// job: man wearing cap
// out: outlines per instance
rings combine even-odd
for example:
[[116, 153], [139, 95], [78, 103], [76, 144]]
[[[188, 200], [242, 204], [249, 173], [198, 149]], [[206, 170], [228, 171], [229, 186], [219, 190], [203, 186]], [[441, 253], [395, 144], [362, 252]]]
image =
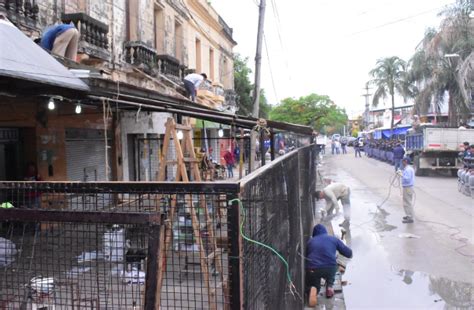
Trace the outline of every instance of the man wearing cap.
[[414, 222], [414, 208], [413, 203], [414, 199], [414, 184], [415, 176], [413, 168], [409, 165], [410, 161], [410, 157], [403, 157], [402, 162], [403, 170], [398, 170], [397, 173], [400, 176], [403, 190], [402, 194], [403, 198], [403, 205], [406, 216], [403, 217], [402, 222], [407, 224]]

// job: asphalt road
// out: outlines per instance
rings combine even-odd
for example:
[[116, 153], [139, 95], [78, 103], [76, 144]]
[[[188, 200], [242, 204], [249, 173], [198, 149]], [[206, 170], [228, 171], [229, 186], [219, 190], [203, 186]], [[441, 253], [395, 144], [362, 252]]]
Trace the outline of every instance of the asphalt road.
[[[474, 309], [474, 219], [474, 200], [458, 192], [456, 178], [439, 175], [415, 178], [416, 201], [415, 206], [416, 221], [412, 224], [404, 224], [400, 221], [404, 215], [400, 188], [392, 187], [389, 196], [390, 180], [394, 173], [394, 168], [386, 163], [365, 157], [355, 158], [351, 148], [348, 155], [325, 155], [320, 172], [325, 182], [342, 182], [351, 187], [352, 218], [346, 241], [354, 250], [354, 258], [348, 262], [347, 270], [343, 277], [349, 283], [344, 288], [344, 304], [339, 300], [329, 301], [320, 295], [320, 309], [448, 309]], [[339, 213], [332, 221], [336, 236], [340, 236], [340, 229], [337, 224], [342, 222], [342, 207]], [[318, 210], [324, 207], [324, 203], [317, 203]], [[378, 207], [387, 198], [382, 206]]]

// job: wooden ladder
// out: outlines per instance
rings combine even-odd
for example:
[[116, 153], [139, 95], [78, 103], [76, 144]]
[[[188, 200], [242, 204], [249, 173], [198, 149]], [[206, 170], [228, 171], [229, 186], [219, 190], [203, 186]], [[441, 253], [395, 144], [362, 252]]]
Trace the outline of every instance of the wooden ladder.
[[[165, 181], [165, 173], [168, 166], [173, 165], [177, 165], [177, 169], [175, 182], [190, 182], [186, 167], [189, 162], [192, 180], [196, 182], [202, 182], [199, 167], [199, 161], [196, 157], [192, 136], [192, 129], [187, 118], [183, 118], [183, 124], [176, 124], [173, 118], [167, 118], [166, 127], [162, 153], [162, 160], [159, 168], [158, 181]], [[212, 219], [207, 206], [204, 193], [199, 195], [199, 203], [204, 212], [206, 222], [205, 226], [208, 233], [211, 244], [211, 253], [207, 255], [201, 235], [199, 221], [192, 199], [192, 194], [187, 194], [184, 201], [190, 206], [185, 208], [190, 210], [193, 234], [199, 248], [200, 264], [204, 284], [207, 289], [210, 309], [217, 309], [215, 296], [216, 292], [211, 288], [208, 262], [214, 260], [216, 271], [220, 274], [224, 290], [226, 286], [224, 282], [222, 263], [220, 259], [221, 253], [217, 250], [217, 246]], [[172, 195], [168, 218], [165, 222], [165, 232], [163, 248], [160, 252], [157, 294], [157, 305], [159, 308], [161, 297], [161, 293], [164, 277], [166, 270], [166, 257], [172, 242], [172, 226], [175, 219], [177, 195]], [[176, 159], [167, 159], [171, 140], [173, 141], [176, 151]], [[183, 135], [181, 142], [178, 138], [178, 131], [182, 131]], [[160, 194], [157, 201], [162, 199]], [[224, 292], [224, 298], [227, 298]]]

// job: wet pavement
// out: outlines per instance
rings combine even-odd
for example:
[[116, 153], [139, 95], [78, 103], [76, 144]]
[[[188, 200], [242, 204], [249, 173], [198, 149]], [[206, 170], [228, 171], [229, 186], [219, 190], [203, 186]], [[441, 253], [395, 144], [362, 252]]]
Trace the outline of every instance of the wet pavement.
[[[320, 295], [317, 309], [474, 309], [474, 274], [473, 219], [474, 201], [458, 193], [455, 178], [437, 177], [417, 178], [417, 200], [415, 205], [416, 215], [416, 223], [407, 225], [400, 222], [403, 215], [400, 188], [392, 188], [390, 196], [382, 206], [378, 207], [387, 197], [389, 180], [394, 168], [370, 158], [355, 158], [350, 154], [345, 155], [327, 156], [320, 170], [322, 180], [341, 182], [351, 187], [352, 221], [344, 241], [354, 250], [354, 257], [347, 262], [347, 268], [342, 280], [349, 282], [343, 289], [343, 294], [329, 300]], [[341, 228], [337, 225], [343, 220], [341, 207], [340, 212], [331, 220], [335, 236], [341, 237]], [[324, 203], [317, 203], [317, 211], [324, 207]]]

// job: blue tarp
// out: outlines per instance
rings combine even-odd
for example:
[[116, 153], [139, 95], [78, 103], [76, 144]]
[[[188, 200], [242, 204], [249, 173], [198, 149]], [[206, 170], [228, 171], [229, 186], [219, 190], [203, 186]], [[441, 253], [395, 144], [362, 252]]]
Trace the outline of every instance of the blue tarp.
[[409, 125], [407, 126], [401, 127], [397, 127], [393, 129], [393, 131], [390, 129], [375, 130], [374, 133], [374, 138], [377, 139], [388, 139], [393, 135], [391, 134], [400, 135], [407, 134], [408, 130], [412, 127]]

